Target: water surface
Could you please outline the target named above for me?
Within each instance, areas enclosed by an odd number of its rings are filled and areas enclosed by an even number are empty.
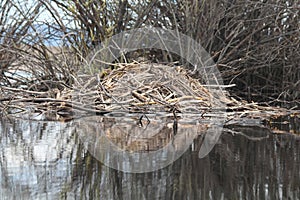
[[[126,173],[109,168],[96,159],[85,147],[81,137],[74,125],[75,121],[67,122],[55,122],[6,119],[2,118],[0,122],[0,199],[300,199],[300,137],[289,134],[272,134],[266,129],[255,127],[234,127],[235,134],[224,131],[211,152],[203,158],[199,159],[199,149],[203,140],[203,136],[196,137],[193,143],[181,157],[166,167],[149,173]]]

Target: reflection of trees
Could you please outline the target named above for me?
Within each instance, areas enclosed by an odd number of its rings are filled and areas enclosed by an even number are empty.
[[[103,166],[88,154],[84,160],[85,163],[80,163],[78,168],[83,168],[82,172],[91,172],[87,177],[86,174],[78,174],[77,178],[81,180],[82,184],[81,196],[90,199],[100,198],[107,199],[208,199],[210,198],[219,199],[223,198],[230,199],[265,199],[266,197],[270,199],[279,199],[282,191],[282,197],[298,198],[300,182],[299,167],[299,157],[300,149],[296,147],[299,146],[300,140],[283,135],[277,136],[271,135],[267,138],[259,141],[250,140],[242,135],[223,134],[220,141],[209,155],[203,159],[198,159],[198,154],[200,138],[195,141],[194,150],[190,149],[179,159],[169,166],[160,170],[154,172],[142,174],[137,174],[123,173]],[[260,132],[252,128],[247,130],[242,130],[245,134],[255,137],[260,137],[263,135],[254,135]],[[263,136],[270,134],[265,132]]]
[[[104,166],[86,151],[82,143],[77,141],[77,132],[67,131],[71,124],[60,124],[52,123],[0,120],[0,156],[1,190],[0,197],[30,198],[81,199],[191,199],[242,199],[295,199],[299,199],[300,177],[299,171],[300,165],[300,142],[299,138],[289,135],[271,135],[265,130],[254,128],[237,127],[235,131],[241,131],[248,136],[255,137],[267,137],[261,140],[251,140],[241,134],[235,135],[223,134],[219,142],[206,158],[198,159],[198,153],[202,140],[201,136],[194,141],[194,145],[179,159],[165,168],[154,172],[141,174],[134,174],[119,172]],[[36,146],[42,143],[49,148],[40,149],[40,154],[36,154]],[[56,148],[50,148],[52,144]]]
[[[69,183],[68,177],[70,176],[77,149],[72,131],[71,124],[67,124],[48,122],[38,122],[23,120],[14,120],[0,119],[0,139],[1,143],[0,150],[0,170],[1,176],[0,180],[2,190],[0,200],[2,197],[16,199],[36,199],[48,197],[49,198],[57,198],[62,188]]]

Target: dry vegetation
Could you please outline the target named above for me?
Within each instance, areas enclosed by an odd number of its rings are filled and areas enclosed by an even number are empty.
[[[71,93],[79,86],[85,83],[79,83],[78,70],[84,66],[86,55],[106,38],[123,31],[150,25],[163,28],[177,30],[195,39],[206,49],[216,62],[226,84],[235,84],[237,86],[229,89],[230,95],[237,99],[244,98],[252,105],[244,108],[256,110],[258,105],[250,102],[255,101],[268,105],[276,105],[299,110],[300,72],[299,66],[300,60],[300,20],[299,15],[300,6],[298,0],[240,1],[231,0],[191,1],[187,0],[167,1],[151,1],[145,0],[132,2],[127,0],[113,1],[86,1],[80,0],[62,1],[58,0],[48,1],[36,1],[31,5],[24,6],[27,1],[5,0],[0,3],[0,107],[3,113],[9,113],[7,107],[25,110],[18,102],[30,102],[51,105],[55,107],[63,102],[65,107],[77,106],[70,99]],[[126,55],[129,62],[142,56],[152,62],[168,62],[181,60],[173,55],[162,56],[160,51],[136,51],[138,52]],[[127,101],[141,101],[138,96],[149,103],[156,98],[149,98],[155,91],[155,87],[150,91],[144,88],[142,92],[138,92],[135,99],[118,100],[117,103],[122,104]],[[245,101],[235,101],[232,97],[227,103],[235,110],[241,109],[240,102],[246,105]],[[41,22],[39,16],[43,13],[48,13],[49,20]],[[158,101],[165,101],[169,94],[159,93],[163,97]],[[100,98],[104,106],[106,100],[101,93]],[[110,111],[111,108],[105,107],[104,111]],[[84,110],[78,105],[78,110]],[[57,111],[65,112],[62,108]],[[110,78],[117,74],[110,74]]]

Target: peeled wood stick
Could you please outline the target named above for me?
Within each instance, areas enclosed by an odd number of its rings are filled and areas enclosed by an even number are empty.
[[[15,88],[5,87],[7,86],[1,86],[1,89],[8,90],[16,92],[20,92],[32,94],[37,94],[39,95],[48,94],[48,92],[42,92],[27,90]]]
[[[142,95],[144,94],[139,94],[138,92],[134,91],[131,92],[131,93],[133,97],[137,98],[139,101],[143,102],[147,102],[148,100],[148,98],[144,96]]]

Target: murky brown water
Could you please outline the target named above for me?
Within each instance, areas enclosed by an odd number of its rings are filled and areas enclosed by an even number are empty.
[[[166,167],[149,173],[126,173],[107,167],[97,160],[84,146],[84,142],[73,122],[63,123],[0,119],[0,180],[1,184],[0,193],[0,199],[133,199],[300,199],[300,137],[284,134],[273,135],[265,129],[260,129],[252,127],[236,127],[234,131],[240,131],[240,134],[233,135],[227,132],[223,132],[218,142],[207,156],[199,160],[199,149],[203,139],[201,135],[195,138],[193,143],[181,157]]]

